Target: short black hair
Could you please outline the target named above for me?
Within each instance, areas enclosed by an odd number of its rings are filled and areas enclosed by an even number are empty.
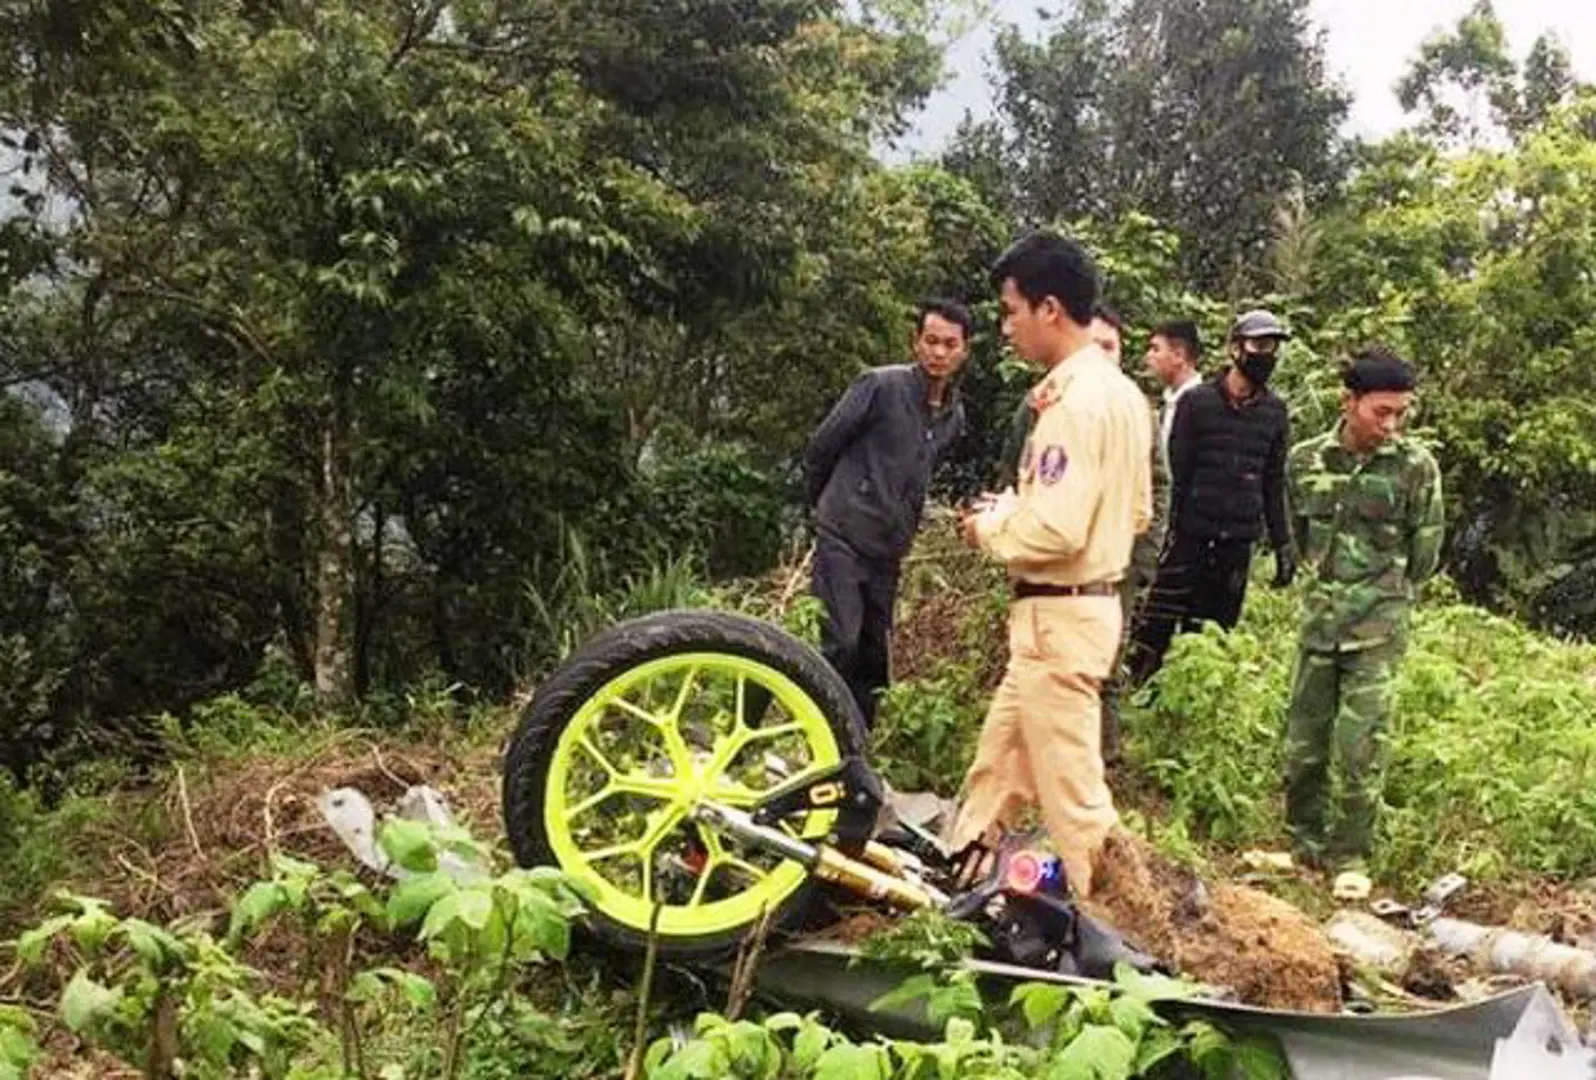
[[[1110,325],[1123,336],[1124,332],[1124,322],[1118,311],[1105,301],[1099,301],[1094,308],[1093,315],[1094,319],[1100,319]]]
[[[1101,286],[1098,271],[1092,258],[1080,244],[1051,232],[1038,230],[1013,243],[994,263],[991,273],[993,285],[1000,288],[1006,280],[1013,279],[1020,294],[1033,308],[1050,296],[1055,297],[1073,321],[1083,326],[1090,323],[1100,298]]]
[[[1189,319],[1172,319],[1161,322],[1153,328],[1151,336],[1162,337],[1168,342],[1181,348],[1195,367],[1201,356],[1200,332],[1196,323]]]
[[[1416,372],[1411,364],[1386,347],[1375,346],[1361,350],[1343,367],[1342,382],[1346,389],[1355,395],[1377,392],[1412,392],[1417,384]]]
[[[972,330],[972,319],[968,308],[962,304],[949,299],[931,297],[924,299],[918,304],[916,322],[916,334],[923,333],[927,317],[934,314],[959,326],[966,342],[970,341]]]

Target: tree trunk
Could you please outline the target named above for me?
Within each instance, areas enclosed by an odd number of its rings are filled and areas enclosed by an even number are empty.
[[[373,531],[371,549],[364,581],[357,580],[354,593],[356,608],[354,620],[354,688],[357,695],[363,698],[370,691],[371,677],[371,645],[376,620],[383,601],[383,536],[386,518],[384,508],[378,503],[373,506],[371,514]],[[354,564],[357,568],[361,565],[360,552],[356,551]]]
[[[349,614],[354,575],[353,514],[350,435],[346,413],[335,405],[330,411],[322,430],[321,460],[322,466],[318,498],[319,534],[315,660],[314,680],[317,697],[321,702],[339,702],[351,699],[353,691]]]

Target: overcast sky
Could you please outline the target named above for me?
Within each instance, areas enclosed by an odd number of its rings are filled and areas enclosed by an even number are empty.
[[[1330,69],[1352,92],[1354,101],[1348,127],[1351,133],[1374,136],[1390,133],[1404,122],[1393,88],[1424,39],[1434,30],[1450,27],[1472,6],[1472,0],[1312,0],[1312,12],[1328,31],[1327,49]],[[970,34],[950,56],[951,81],[929,103],[915,133],[903,149],[915,154],[936,152],[955,129],[966,108],[982,116],[991,109],[986,67],[992,35],[989,24]],[[1571,51],[1576,71],[1585,80],[1596,80],[1596,4],[1589,0],[1496,0],[1495,9],[1505,26],[1515,58],[1521,60],[1537,36],[1546,29],[1556,32]],[[1038,0],[998,0],[996,18],[1036,31]],[[1050,6],[1061,6],[1069,0],[1051,0]]]

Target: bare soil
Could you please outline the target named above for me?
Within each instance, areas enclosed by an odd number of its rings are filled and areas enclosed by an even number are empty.
[[[481,748],[449,753],[422,742],[400,748],[352,733],[304,756],[254,756],[177,770],[158,795],[162,841],[151,846],[118,827],[118,814],[99,825],[96,849],[106,853],[103,862],[83,868],[84,879],[71,886],[109,901],[116,912],[162,922],[181,917],[224,911],[240,889],[268,873],[272,851],[334,867],[358,865],[319,814],[315,801],[322,790],[348,786],[361,790],[381,811],[413,784],[429,784],[440,789],[458,820],[486,840],[499,835],[499,769],[496,750]],[[127,800],[151,797],[146,793],[128,792],[116,797]]]
[[[1183,975],[1232,991],[1243,1003],[1315,1012],[1335,1012],[1341,1005],[1341,981],[1335,954],[1314,920],[1277,897],[1243,886],[1207,883],[1122,830],[1111,835],[1094,866],[1094,894],[1084,905],[1093,915],[1107,920],[1138,946],[1173,964]]]

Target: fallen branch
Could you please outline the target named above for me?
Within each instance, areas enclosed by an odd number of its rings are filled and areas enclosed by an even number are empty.
[[[643,971],[639,989],[639,1000],[634,1029],[633,1049],[624,1074],[624,1080],[637,1080],[641,1077],[646,1048],[647,1022],[658,944],[658,923],[664,905],[656,901],[651,914]]]
[[[208,861],[206,855],[198,837],[193,818],[191,804],[189,799],[184,768],[180,763],[177,767],[178,792],[180,804],[187,833],[196,856],[202,861]]]
[[[800,584],[808,575],[816,546],[812,542],[807,548],[803,557],[790,575],[778,600],[777,609],[778,614],[783,614],[787,611]]]
[[[739,1019],[751,996],[755,983],[755,975],[764,947],[771,919],[771,909],[767,906],[761,909],[761,917],[753,934],[745,940],[739,951],[734,967],[729,991],[726,1018],[734,1022]]]
[[[376,742],[371,742],[370,746],[378,769],[385,777],[391,781],[402,791],[410,787],[409,783],[403,780],[388,768],[384,760],[380,749]]]
[[[275,851],[277,838],[273,812],[273,803],[277,793],[287,783],[285,779],[276,782],[268,790],[265,796],[263,806],[264,832],[264,845],[268,860]]]

